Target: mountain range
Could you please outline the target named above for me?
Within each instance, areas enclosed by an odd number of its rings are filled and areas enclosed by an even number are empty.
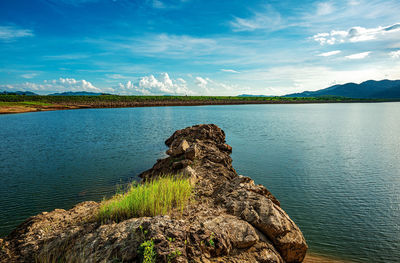
[[[331,96],[339,96],[351,98],[374,99],[391,99],[400,98],[400,80],[385,80],[377,81],[373,80],[369,80],[359,84],[353,83],[348,83],[340,85],[334,85],[330,87],[323,89],[315,91],[306,91],[299,93],[295,93],[286,95],[283,97],[308,97]]]
[[[314,91],[306,91],[299,93],[294,93],[285,95],[282,97],[311,97],[332,96],[362,99],[400,99],[400,80],[383,80],[379,81],[369,80],[359,84],[353,83],[349,83],[331,86],[327,88]],[[109,95],[111,94],[80,91],[78,92],[66,92],[49,94],[49,96],[90,96]],[[17,91],[13,92],[7,91],[0,92],[0,94],[32,95],[39,95],[29,91]],[[266,95],[259,95],[242,94],[237,97],[270,97]]]
[[[28,96],[39,95],[35,93],[34,92],[26,91],[14,91],[16,92],[12,91],[14,92],[8,91],[0,91],[0,94],[7,95],[30,95]]]

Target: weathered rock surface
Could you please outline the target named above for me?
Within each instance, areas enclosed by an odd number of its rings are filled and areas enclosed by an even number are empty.
[[[215,125],[199,125],[176,131],[166,142],[169,157],[157,161],[153,168],[140,174],[144,181],[166,174],[183,174],[189,177],[194,186],[193,201],[183,213],[173,212],[167,216],[132,218],[119,223],[101,225],[93,219],[97,211],[99,204],[95,202],[84,202],[67,211],[59,209],[29,218],[9,235],[4,240],[0,239],[0,262],[53,262],[60,260],[67,262],[141,262],[138,249],[143,240],[154,239],[158,262],[302,262],[308,248],[300,230],[284,211],[280,207],[279,201],[262,185],[256,185],[250,178],[238,175],[232,166],[230,155],[232,148],[225,143],[225,133]]]

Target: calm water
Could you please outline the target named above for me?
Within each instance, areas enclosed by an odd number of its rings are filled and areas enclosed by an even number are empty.
[[[7,234],[15,226],[29,216],[56,208],[69,208],[78,202],[86,200],[100,200],[103,196],[113,193],[117,184],[129,181],[142,171],[151,167],[157,158],[164,156],[165,147],[163,142],[174,130],[201,123],[215,123],[225,130],[228,143],[233,146],[234,165],[238,173],[252,177],[256,182],[264,185],[281,200],[282,206],[301,228],[313,252],[338,256],[360,262],[399,262],[400,251],[400,103],[381,103],[375,104],[256,105],[103,109],[93,109],[30,113],[14,115],[0,115],[0,236]]]

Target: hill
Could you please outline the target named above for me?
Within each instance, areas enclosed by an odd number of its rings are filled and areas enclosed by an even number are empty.
[[[306,91],[299,93],[295,93],[286,95],[283,97],[309,97],[332,96],[338,96],[352,98],[375,99],[389,99],[400,98],[400,80],[383,80],[379,81],[369,80],[359,84],[353,83],[348,83],[340,85],[336,85],[323,89],[315,91]]]
[[[30,96],[39,95],[35,93],[30,91],[12,91],[14,92],[8,91],[3,91],[1,92],[0,93],[0,94],[9,95],[26,95]]]

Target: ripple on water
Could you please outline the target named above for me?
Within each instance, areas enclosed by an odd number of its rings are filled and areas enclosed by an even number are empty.
[[[225,130],[228,142],[233,148],[233,164],[239,173],[251,177],[258,183],[264,184],[281,202],[282,206],[301,228],[313,253],[336,256],[357,262],[396,262],[400,257],[400,130],[400,103],[381,103],[377,104],[257,105],[107,109],[98,109],[48,112],[0,116],[0,212],[0,235],[4,235],[29,216],[56,208],[69,208],[78,202],[86,200],[99,200],[115,191],[117,184],[127,182],[153,165],[156,159],[165,156],[164,140],[176,130],[199,123],[215,123]]]

